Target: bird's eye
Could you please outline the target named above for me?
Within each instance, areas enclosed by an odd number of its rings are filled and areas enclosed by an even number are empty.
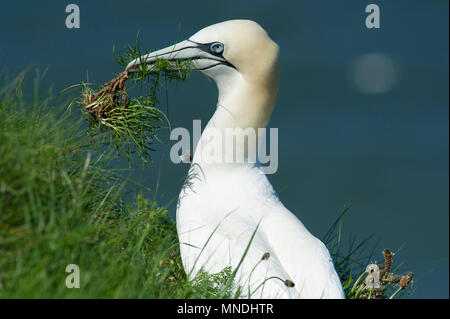
[[[218,42],[215,42],[210,45],[210,49],[211,53],[216,54],[220,54],[222,53],[224,49],[224,45],[222,43]]]

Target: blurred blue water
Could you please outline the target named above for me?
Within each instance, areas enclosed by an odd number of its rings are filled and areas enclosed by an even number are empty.
[[[281,47],[281,75],[279,95],[270,126],[279,128],[279,171],[270,178],[286,206],[298,215],[309,229],[320,238],[347,201],[357,201],[344,223],[344,231],[360,238],[373,233],[380,242],[376,257],[381,262],[381,248],[388,247],[395,249],[407,244],[397,255],[395,260],[405,262],[404,269],[416,272],[416,289],[413,298],[448,298],[449,186],[449,133],[448,129],[449,93],[448,1],[376,1],[381,9],[381,30],[368,30],[364,24],[366,3],[359,1],[277,1],[192,1],[76,1],[81,10],[81,29],[65,29],[65,6],[69,3],[50,1],[3,2],[0,8],[0,67],[16,72],[31,65],[40,69],[50,66],[45,82],[54,84],[57,91],[85,79],[88,70],[90,81],[103,83],[121,70],[112,57],[112,45],[121,48],[134,41],[137,31],[141,29],[141,45],[149,49],[157,49],[171,44],[177,39],[186,38],[205,26],[228,19],[241,18],[253,19],[261,24]],[[217,91],[214,84],[196,73],[186,84],[170,87],[169,115],[173,126],[192,127],[192,119],[201,119],[205,124],[214,111]],[[165,143],[157,146],[161,151],[154,154],[154,166],[143,168],[137,165],[133,176],[154,190],[159,203],[168,204],[171,215],[187,166],[171,164],[168,154],[171,145],[166,132],[161,134]],[[397,81],[391,91],[369,96],[356,89],[350,78],[352,62],[362,54],[381,53],[393,60],[397,74]],[[120,159],[116,165],[125,165]]]

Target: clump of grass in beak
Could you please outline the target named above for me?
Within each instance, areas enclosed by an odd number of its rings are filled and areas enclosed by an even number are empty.
[[[83,82],[81,86],[81,97],[80,101],[84,112],[88,118],[93,136],[104,132],[109,143],[130,159],[130,154],[136,152],[142,160],[146,161],[150,159],[151,144],[158,140],[157,131],[162,128],[171,126],[165,113],[159,107],[157,95],[162,83],[167,84],[173,80],[180,81],[186,80],[190,74],[192,64],[191,60],[172,61],[158,60],[150,65],[143,63],[122,72],[110,81],[105,83],[101,90],[95,91]],[[125,54],[118,57],[116,55],[116,62],[125,67],[132,61],[140,58],[142,54],[137,41],[134,47],[128,46],[125,50]],[[131,79],[133,83],[141,82],[141,95],[137,97],[128,97],[126,84]],[[144,82],[148,83],[148,93],[142,94]]]

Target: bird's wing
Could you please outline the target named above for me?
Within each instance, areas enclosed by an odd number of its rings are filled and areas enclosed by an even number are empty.
[[[311,234],[295,216],[279,202],[278,207],[272,207],[268,213],[264,215],[260,227],[265,236],[268,243],[285,270],[291,277],[301,298],[345,298],[341,283],[335,269],[328,250],[322,242]]]
[[[257,221],[242,220],[237,214],[237,218],[230,218],[230,225],[224,221],[219,227],[211,227],[207,224],[195,224],[184,220],[184,226],[190,224],[189,230],[185,227],[179,227],[185,230],[179,233],[181,254],[185,270],[193,280],[201,269],[211,274],[219,273],[226,267],[231,266],[233,271],[239,266],[235,281],[235,289],[240,285],[242,298],[298,298],[300,297],[296,289],[286,286],[284,281],[290,277],[286,272],[266,241],[261,231],[258,230],[252,240],[253,231],[258,227]],[[270,253],[270,257],[265,259],[262,258],[266,252]],[[249,250],[246,248],[250,242]],[[229,228],[231,223],[233,227]]]

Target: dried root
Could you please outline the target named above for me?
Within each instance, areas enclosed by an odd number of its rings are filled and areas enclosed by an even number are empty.
[[[109,111],[120,105],[123,109],[127,107],[127,101],[126,82],[130,77],[132,70],[129,69],[122,72],[110,81],[105,83],[103,88],[96,92],[89,89],[85,90],[83,93],[82,103],[91,116],[97,119],[104,124],[105,124]],[[119,104],[119,99],[121,100],[121,104]]]

